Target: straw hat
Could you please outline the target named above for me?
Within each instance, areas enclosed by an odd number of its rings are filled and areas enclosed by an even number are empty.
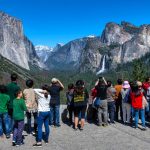
[[[51,83],[57,83],[59,81],[55,78],[52,78]]]

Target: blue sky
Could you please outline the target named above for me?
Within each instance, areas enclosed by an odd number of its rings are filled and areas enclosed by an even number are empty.
[[[5,12],[20,19],[23,23],[24,31],[30,40],[36,45],[38,44],[47,45],[54,47],[56,43],[66,43],[77,38],[78,38],[90,35],[100,35],[105,26],[106,23],[111,21],[119,23],[123,20],[130,22],[136,25],[146,24],[150,23],[149,9],[150,5],[150,0],[0,0],[0,10]]]

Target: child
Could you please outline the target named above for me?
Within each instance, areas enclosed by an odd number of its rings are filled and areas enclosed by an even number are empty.
[[[6,138],[10,138],[10,130],[9,123],[8,110],[7,106],[8,106],[10,99],[10,97],[4,93],[6,93],[6,86],[2,85],[0,85],[0,137],[4,138],[3,137],[3,124],[5,128]]]
[[[24,111],[26,111],[27,110],[24,99],[22,97],[23,95],[21,90],[18,90],[16,93],[16,99],[13,100],[13,114],[14,124],[13,139],[13,146],[21,146],[19,145],[23,144],[23,140],[22,135],[24,128]]]
[[[73,84],[69,84],[68,87],[68,91],[66,92],[67,104],[67,108],[69,112],[69,125],[72,125],[73,122],[72,121],[73,107],[74,107],[73,104],[74,106],[73,102],[74,90],[74,85]]]

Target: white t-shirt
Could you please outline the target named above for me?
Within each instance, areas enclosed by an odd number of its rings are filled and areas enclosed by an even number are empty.
[[[48,94],[48,98],[45,98],[44,94],[42,94],[43,90],[41,89],[34,89],[34,90],[38,97],[38,112],[45,112],[50,111],[50,100],[51,96],[49,95]]]

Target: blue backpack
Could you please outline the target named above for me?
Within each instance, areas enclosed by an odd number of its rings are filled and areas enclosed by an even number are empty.
[[[128,90],[123,100],[124,103],[131,103],[130,92],[132,90]]]

